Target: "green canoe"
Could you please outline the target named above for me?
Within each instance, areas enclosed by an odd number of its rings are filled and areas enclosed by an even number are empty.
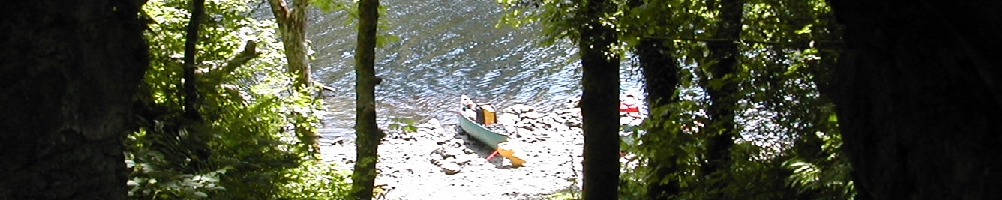
[[[509,144],[506,142],[508,137],[504,135],[491,131],[477,123],[465,117],[459,112],[457,116],[461,128],[469,135],[486,144],[495,150],[495,153],[511,160],[512,167],[519,167],[526,163],[526,160],[522,159],[515,155],[519,148],[517,144]]]
[[[505,142],[507,140],[507,136],[497,133],[491,131],[473,121],[462,116],[462,114],[456,114],[459,121],[460,126],[466,133],[480,141],[481,141],[488,145],[493,149],[497,149],[499,143]]]

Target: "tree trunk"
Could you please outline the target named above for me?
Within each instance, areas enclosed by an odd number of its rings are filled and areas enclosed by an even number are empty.
[[[310,86],[310,72],[308,53],[308,47],[306,37],[306,14],[309,0],[293,0],[293,6],[291,9],[286,5],[285,0],[269,0],[274,15],[279,26],[279,29],[286,55],[289,72],[297,77],[294,84],[299,89]]]
[[[356,200],[367,200],[372,199],[374,182],[377,175],[376,169],[378,146],[384,134],[378,127],[376,123],[376,109],[375,88],[381,80],[375,76],[374,64],[379,0],[360,0],[358,8],[359,14],[357,43],[355,55],[356,85],[356,123],[355,128],[357,132],[356,151],[356,162],[354,166],[352,192]]]
[[[295,88],[300,90],[311,86],[308,52],[308,47],[306,37],[306,14],[309,0],[293,0],[293,9],[286,6],[285,0],[269,0],[274,15],[279,25],[279,29],[286,56],[289,73],[293,74],[296,78],[293,84]],[[318,137],[315,132],[305,125],[307,122],[305,114],[301,113],[294,113],[294,130],[301,142],[312,147],[313,152],[319,152]]]
[[[619,68],[620,58],[609,49],[616,43],[617,39],[615,30],[600,23],[600,17],[612,12],[616,8],[613,2],[605,0],[583,0],[583,8],[580,12],[581,19],[588,20],[579,27],[580,34],[579,43],[581,62],[583,73],[582,79],[583,91],[581,102],[581,109],[583,121],[584,141],[583,182],[583,197],[587,200],[611,200],[618,199],[619,169],[619,147],[620,139],[618,133],[618,120]]]
[[[193,121],[201,121],[202,118],[199,112],[197,104],[199,98],[198,91],[196,86],[197,80],[195,73],[197,67],[195,63],[196,61],[196,45],[198,42],[198,34],[199,26],[201,22],[201,18],[204,13],[204,0],[193,0],[191,14],[187,29],[184,51],[183,82],[184,94],[184,115],[186,119]]]
[[[710,58],[716,62],[710,63],[709,70],[708,85],[704,86],[709,97],[710,103],[707,113],[710,119],[710,123],[704,130],[709,138],[706,145],[707,151],[706,163],[701,167],[704,174],[709,182],[711,189],[717,189],[724,186],[723,180],[719,180],[722,172],[728,170],[732,162],[730,154],[737,133],[735,125],[735,112],[734,108],[737,102],[736,92],[738,88],[736,74],[738,63],[738,42],[740,38],[743,0],[720,0],[720,21],[717,25],[717,29],[714,36],[721,41],[708,42],[707,46],[710,52]],[[712,199],[724,199],[721,193],[707,194]]]
[[[998,36],[1002,34],[1002,13],[998,12],[1002,5],[1001,1],[979,1],[965,2],[928,0],[905,2],[881,0],[877,1],[832,1],[832,6],[840,22],[845,25],[844,39],[846,46],[835,72],[835,101],[844,140],[844,148],[848,153],[854,172],[855,183],[861,199],[1002,199],[1002,191],[998,190],[1002,182],[1002,160],[998,159],[1002,152],[1002,117],[1002,60],[998,59],[998,49],[1002,44]]]
[[[648,119],[657,120],[664,120],[669,113],[658,113],[654,111],[659,109],[676,101],[675,95],[679,84],[679,74],[680,68],[677,61],[673,56],[673,46],[669,40],[641,35],[634,52],[638,58],[644,81],[648,111]],[[656,155],[650,157],[647,164],[652,173],[647,183],[647,198],[653,200],[666,199],[679,192],[680,185],[677,179],[672,178],[671,174],[679,170],[676,163],[677,157],[668,152],[658,152],[663,151],[662,144],[650,148],[649,155]],[[650,123],[651,127],[643,138],[658,138],[658,139],[670,137],[667,129],[658,123]],[[631,10],[641,7],[646,3],[642,0],[629,0],[628,5]],[[630,30],[639,33],[645,33],[649,27],[643,26],[636,30]],[[655,142],[645,142],[645,145],[655,145]]]
[[[3,163],[0,168],[0,199],[127,199],[127,171],[124,161],[122,142],[126,133],[131,131],[132,100],[149,62],[147,48],[142,32],[146,27],[137,15],[144,1],[106,0],[81,1],[68,4],[62,1],[40,0],[7,2],[0,10],[0,23],[5,31],[0,32],[0,75],[0,127],[4,127],[0,139],[0,157]]]
[[[679,83],[679,73],[680,69],[677,62],[671,54],[672,49],[670,44],[666,44],[666,40],[658,39],[642,38],[637,47],[636,51],[645,81],[645,89],[647,93],[647,103],[650,110],[668,105],[678,100],[674,96]],[[649,199],[665,199],[674,194],[678,193],[680,185],[675,179],[664,182],[662,180],[678,170],[675,156],[652,158],[648,164],[654,170],[654,182],[650,182],[647,192]],[[651,137],[663,138],[668,136],[668,129],[655,124],[647,134]],[[649,118],[656,119],[664,119],[666,113],[648,112]],[[668,153],[651,153],[655,155],[671,155]],[[659,148],[653,151],[663,150]]]
[[[184,78],[183,84],[184,94],[184,117],[188,123],[200,124],[203,118],[199,110],[199,105],[200,99],[197,87],[198,79],[195,72],[197,68],[196,59],[199,27],[201,23],[201,19],[204,14],[204,6],[205,0],[192,0],[191,17],[187,27],[184,56],[183,74]],[[189,157],[195,159],[189,162],[191,167],[186,168],[185,173],[195,173],[199,170],[203,169],[206,163],[208,163],[212,152],[208,145],[211,136],[203,131],[189,129],[192,137],[186,137],[192,142],[191,150],[195,153]],[[173,135],[173,137],[182,138],[187,138],[179,135]]]
[[[667,105],[673,102],[677,101],[674,97],[679,84],[679,74],[680,68],[677,61],[672,55],[673,48],[669,41],[664,39],[642,38],[639,42],[636,51],[644,78],[647,96],[646,100],[650,108],[653,108]]]

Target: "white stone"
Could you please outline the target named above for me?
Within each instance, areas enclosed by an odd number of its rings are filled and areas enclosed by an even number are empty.
[[[509,125],[513,125],[517,123],[518,121],[518,116],[513,114],[505,113],[500,113],[502,114],[498,114],[497,119],[498,124]]]
[[[443,172],[448,175],[453,175],[458,173],[462,170],[462,166],[461,166],[457,163],[445,161],[447,162],[443,162],[441,166],[440,166]]]

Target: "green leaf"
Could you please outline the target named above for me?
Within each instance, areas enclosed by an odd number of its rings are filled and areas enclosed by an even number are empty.
[[[811,27],[812,29],[813,24],[807,24],[801,29],[794,32],[797,34],[808,34],[812,32]]]

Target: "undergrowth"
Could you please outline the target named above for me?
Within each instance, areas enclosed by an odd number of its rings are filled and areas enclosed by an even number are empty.
[[[189,2],[181,0],[151,0],[145,5],[143,14],[152,21],[146,34],[150,47],[151,68],[147,73],[136,99],[137,121],[138,131],[128,135],[126,141],[126,163],[129,168],[129,195],[131,199],[344,199],[350,184],[348,172],[336,170],[332,164],[323,162],[315,156],[314,140],[305,139],[293,127],[307,127],[308,131],[315,131],[319,121],[316,113],[324,107],[312,94],[316,88],[292,89],[292,75],[285,72],[281,44],[277,39],[274,20],[251,19],[252,7],[246,1],[228,0],[206,0],[206,20],[200,30],[197,57],[198,110],[202,119],[191,119],[183,116],[182,67],[181,57],[184,53],[184,31],[187,25]],[[227,66],[252,48],[252,59],[233,68]]]

